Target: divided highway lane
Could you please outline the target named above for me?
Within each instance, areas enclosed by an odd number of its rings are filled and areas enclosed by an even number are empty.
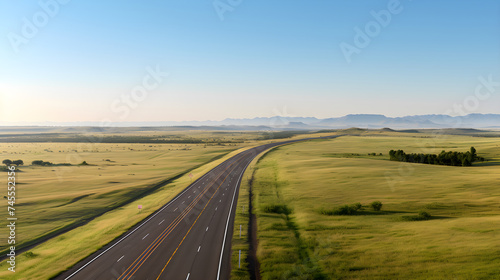
[[[205,280],[216,279],[229,279],[231,254],[230,241],[232,237],[234,217],[240,180],[247,166],[258,154],[271,147],[304,140],[295,140],[269,144],[250,149],[232,157],[219,165],[194,182],[176,197],[151,216],[118,239],[84,260],[68,271],[60,275],[57,279],[90,279],[94,280],[105,279],[116,279],[121,280],[138,279],[142,280],[153,279]]]

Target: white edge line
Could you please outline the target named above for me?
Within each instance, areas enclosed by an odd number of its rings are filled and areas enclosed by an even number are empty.
[[[108,248],[95,257],[77,270],[63,280],[70,279],[72,277],[101,256],[108,251],[125,239],[148,222],[167,207],[195,185],[199,181],[209,174],[212,170],[218,167],[225,162],[225,161],[220,164],[209,171],[199,178],[194,182],[187,188],[164,206],[145,221],[137,227]],[[230,215],[228,217],[222,248],[224,248],[227,231]],[[223,251],[222,249],[219,264],[217,279],[219,279],[221,263],[222,259]],[[238,180],[237,185],[238,185],[241,178],[244,172],[242,172]],[[233,199],[230,210],[230,214],[231,214],[233,202],[234,202],[234,194]],[[245,171],[250,162],[245,166]],[[235,188],[235,194],[237,189]]]
[[[251,162],[252,162],[253,158],[252,159],[245,167],[242,171],[239,178],[237,183],[235,189],[233,196],[229,213],[227,220],[226,225],[223,242],[221,249],[221,252],[219,262],[217,277],[217,280],[221,279],[220,278],[220,273],[222,261],[225,245],[226,238],[229,224],[229,222],[231,215],[235,197],[236,193],[236,189],[237,190],[241,179],[246,170],[246,169]]]
[[[164,206],[145,221],[133,230],[119,240],[108,248],[95,257],[77,270],[70,275],[63,280],[65,280],[69,279],[79,272],[84,268],[93,262],[125,239],[148,222],[167,207],[195,185],[197,181],[201,180],[201,179],[209,174],[213,169],[198,179],[192,184],[182,192]]]

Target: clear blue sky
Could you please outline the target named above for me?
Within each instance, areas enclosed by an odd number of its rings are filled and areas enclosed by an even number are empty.
[[[363,47],[347,61],[340,46],[343,42],[355,46],[355,27],[362,29],[374,19],[370,12],[386,10],[391,0],[364,0],[282,1],[244,0],[219,16],[211,0],[119,1],[70,1],[64,4],[55,1],[41,0],[42,3],[53,3],[44,9],[37,1],[0,1],[0,122],[21,121],[157,121],[214,120],[279,115],[331,117],[354,113],[376,113],[394,116],[449,113],[453,106],[473,97],[481,75],[500,82],[500,0],[465,1],[401,0],[398,14],[392,14],[390,22],[373,35],[369,44]],[[133,89],[146,79],[150,85],[157,82],[148,78],[148,67],[170,73],[158,85],[149,89],[144,100],[124,102],[121,96],[130,97]],[[472,105],[466,113],[500,113],[500,86],[490,96]],[[237,0],[222,0],[217,3],[237,3]],[[36,33],[28,27],[32,24],[37,28]]]

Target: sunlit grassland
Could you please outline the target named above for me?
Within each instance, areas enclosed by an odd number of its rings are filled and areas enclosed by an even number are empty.
[[[74,227],[96,216],[145,194],[157,183],[173,177],[199,165],[210,161],[235,149],[267,142],[253,140],[260,137],[259,132],[172,131],[166,132],[121,133],[116,135],[122,137],[145,137],[158,134],[162,137],[177,139],[203,139],[214,143],[196,144],[141,144],[135,143],[117,144],[93,142],[71,143],[0,143],[0,159],[23,160],[25,164],[17,174],[16,205],[16,216],[19,220],[17,232],[17,248],[40,241],[46,237],[69,227]],[[97,140],[110,134],[88,135],[79,133],[78,137]],[[53,163],[53,166],[31,166],[32,160],[41,160]],[[1,227],[0,234],[8,234],[8,228]],[[0,246],[0,252],[6,250],[7,244],[3,242]],[[71,166],[57,165],[59,164],[71,164]],[[88,165],[79,165],[85,161]],[[302,134],[294,137],[304,137]]]
[[[29,250],[30,254],[21,253],[16,260],[17,264],[16,273],[8,272],[5,260],[0,265],[0,279],[48,279],[57,275],[119,236],[133,225],[139,222],[173,198],[192,182],[228,158],[248,148],[241,148],[207,164],[201,166],[191,171],[193,179],[186,174],[170,183],[158,189],[149,195],[138,199],[134,202],[110,211],[96,218],[85,225],[51,239]],[[137,208],[138,204],[143,206],[142,211]]]
[[[84,221],[130,200],[146,191],[157,182],[173,177],[187,170],[207,162],[236,148],[235,146],[214,146],[175,144],[147,145],[141,144],[95,144],[83,146],[75,144],[61,143],[18,143],[8,144],[0,143],[0,159],[21,159],[26,163],[16,175],[17,182],[16,195],[16,216],[18,220],[17,238],[18,246],[72,224]],[[73,166],[30,166],[32,160],[42,160],[54,163],[71,163]],[[0,234],[7,235],[7,228],[2,226]],[[85,160],[90,165],[84,166],[78,165]],[[2,243],[0,250],[5,249],[7,244]],[[1,172],[5,177],[6,181],[7,173]]]
[[[267,154],[258,164],[254,180],[254,202],[257,210],[259,243],[258,254],[263,279],[498,279],[500,274],[500,237],[500,141],[496,138],[392,133],[376,135],[366,137],[347,136],[332,140],[309,141],[281,147]],[[387,152],[391,149],[403,149],[409,152],[438,153],[442,150],[466,151],[473,145],[488,162],[475,164],[471,167],[454,167],[404,163],[389,161]],[[322,208],[328,209],[358,202],[365,206],[359,215],[347,216],[329,216],[319,213]],[[414,215],[422,210],[426,211],[434,217],[427,221],[404,221],[401,216]],[[289,215],[264,212],[265,206],[284,205],[293,210]],[[371,211],[367,205],[377,199],[384,204],[381,212]],[[383,156],[369,156],[368,153],[382,153]]]
[[[230,136],[239,135],[241,143],[224,143],[228,139],[216,143],[194,144],[143,144],[67,143],[0,143],[0,158],[22,159],[26,164],[17,175],[18,184],[17,189],[18,240],[25,241],[27,237],[33,236],[32,240],[52,230],[57,230],[76,222],[104,213],[86,224],[49,240],[23,253],[18,252],[16,274],[9,272],[5,261],[0,264],[0,279],[48,279],[69,268],[77,262],[103,246],[143,219],[170,200],[192,182],[226,159],[250,147],[278,140],[255,141],[255,136],[260,134],[253,132],[247,133],[233,132]],[[37,167],[29,166],[32,160],[42,160],[54,163],[71,163],[71,166],[53,166]],[[151,192],[143,193],[159,183],[180,174],[182,176]],[[198,132],[190,134],[194,137],[217,137],[215,132]],[[84,160],[90,165],[84,166],[78,165]],[[303,135],[295,135],[294,138],[307,137]],[[142,210],[136,209],[139,204],[143,206]],[[318,137],[326,134],[314,134]],[[187,174],[193,174],[192,180]]]

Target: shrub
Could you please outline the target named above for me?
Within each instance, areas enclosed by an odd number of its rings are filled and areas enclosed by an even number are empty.
[[[352,215],[356,213],[357,211],[356,207],[353,205],[345,205],[338,208],[339,209],[334,210],[333,214],[336,215]]]
[[[324,209],[324,208],[320,210],[320,213],[326,215],[355,215],[359,209],[360,210],[362,208],[362,204],[360,203],[354,203],[356,204],[348,205],[344,205],[330,210],[328,209]]]
[[[419,213],[419,217],[421,217],[426,220],[430,219],[431,217],[432,216],[428,213],[424,211],[420,211]]]
[[[263,211],[267,213],[271,213],[282,214],[288,215],[292,213],[292,211],[287,205],[281,204],[272,204],[263,207]]]
[[[83,162],[78,165],[90,165],[85,161],[83,161]]]
[[[420,211],[418,215],[406,216],[402,216],[402,219],[405,221],[422,221],[431,219],[431,215],[428,213],[424,211]]]
[[[2,163],[6,165],[6,166],[10,166],[12,163],[12,161],[8,159],[5,159],[5,161],[4,159]]]
[[[25,254],[27,258],[33,258],[37,256],[37,254],[36,254],[31,251],[27,251]]]
[[[50,162],[46,162],[42,160],[34,160],[36,161],[32,161],[32,165],[47,166],[51,166],[54,164]]]
[[[372,210],[379,211],[380,211],[383,205],[382,202],[378,201],[375,201],[370,204],[370,206],[374,209]]]

